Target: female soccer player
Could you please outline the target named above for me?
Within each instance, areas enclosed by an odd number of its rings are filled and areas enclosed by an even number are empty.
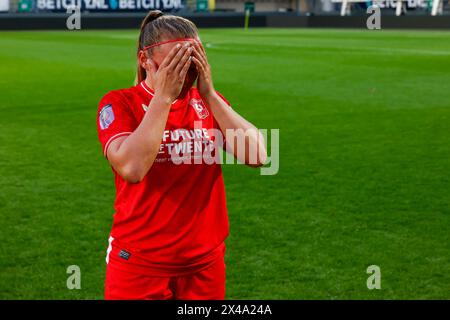
[[[256,128],[233,110],[228,103],[214,88],[209,64],[196,27],[191,21],[178,16],[166,15],[159,11],[151,11],[142,22],[138,44],[137,56],[138,60],[137,85],[127,89],[112,91],[104,96],[99,104],[97,128],[104,154],[112,167],[115,177],[116,194],[114,219],[106,259],[107,263],[105,293],[105,299],[225,299],[225,284],[224,243],[229,231],[224,186],[220,163],[214,160],[220,140],[228,141],[225,149],[234,155],[242,162],[254,167],[261,166],[266,158],[265,141]],[[245,141],[245,153],[238,152],[238,145],[237,141]],[[224,133],[223,139],[216,133]]]

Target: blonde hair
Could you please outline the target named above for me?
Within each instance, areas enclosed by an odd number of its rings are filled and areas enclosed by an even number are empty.
[[[194,23],[187,19],[179,16],[169,15],[164,14],[161,10],[152,10],[146,15],[141,24],[137,48],[137,56],[138,60],[137,65],[136,84],[144,80],[146,76],[146,70],[139,64],[139,53],[147,46],[160,42],[164,39],[187,38],[193,38],[198,36],[198,30]],[[152,53],[153,47],[147,50],[150,56]]]

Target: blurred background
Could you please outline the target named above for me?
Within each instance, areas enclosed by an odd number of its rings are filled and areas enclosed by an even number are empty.
[[[300,14],[340,14],[343,2],[346,8],[346,14],[358,13],[363,11],[375,1],[367,0],[256,0],[252,1],[238,0],[127,0],[102,0],[89,3],[76,0],[0,0],[0,8],[1,12],[31,12],[60,11],[69,5],[75,5],[81,3],[84,11],[130,11],[147,10],[152,7],[168,11],[195,12],[243,12],[247,10],[254,12],[294,12]],[[435,14],[444,14],[448,9],[450,1],[446,0],[406,0],[402,1],[390,0],[378,0],[378,4],[384,11],[394,13],[399,5],[402,11],[396,14],[431,14],[433,5],[437,6]]]
[[[375,4],[381,9],[381,13],[384,18],[383,28],[450,28],[450,0],[329,0],[260,0],[249,1],[239,0],[81,0],[0,0],[0,29],[56,29],[64,27],[63,18],[67,16],[66,11],[69,6],[79,6],[84,18],[84,28],[123,28],[134,27],[145,12],[153,8],[186,16],[190,18],[201,27],[240,27],[244,24],[255,27],[341,27],[352,28],[365,26],[366,9]],[[250,16],[245,22],[243,18],[246,14]]]

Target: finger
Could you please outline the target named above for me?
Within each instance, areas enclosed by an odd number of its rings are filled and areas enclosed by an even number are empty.
[[[182,69],[181,70],[180,74],[180,78],[184,80],[191,64],[192,62],[192,58],[190,55],[187,60],[184,64]]]
[[[194,49],[194,56],[201,62],[204,67],[205,67],[209,64],[208,63],[202,55],[202,54],[197,51],[199,50]]]
[[[201,49],[202,49],[203,53],[205,56],[206,58],[206,54],[205,45],[204,47],[203,43],[200,42],[199,44]]]
[[[175,69],[175,73],[180,73],[184,65],[191,55],[192,53],[192,46],[185,51],[185,52],[183,56],[180,60],[178,64]]]
[[[194,45],[194,47],[197,52],[202,59],[200,60],[204,60],[205,63],[207,63],[207,58],[206,53],[203,46],[202,46],[201,42],[197,41],[196,41]]]
[[[205,69],[202,64],[196,57],[192,57],[192,59],[197,68],[198,71],[203,77],[205,73]]]
[[[184,45],[183,46],[177,53],[170,63],[167,67],[167,69],[172,70],[174,70],[180,61],[186,51],[190,46],[190,44],[188,43]]]
[[[194,45],[199,51],[204,53],[206,56],[206,53],[202,44],[200,40],[199,39],[195,41],[194,40]]]
[[[196,41],[194,44],[194,47],[200,57],[202,57],[202,60],[207,61],[206,54],[203,48],[200,43]]]
[[[182,47],[181,44],[176,44],[178,45],[174,46],[167,56],[165,58],[161,64],[160,67],[164,67],[168,66],[177,53],[179,52]]]

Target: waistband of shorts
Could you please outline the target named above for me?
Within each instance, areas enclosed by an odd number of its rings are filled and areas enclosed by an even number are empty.
[[[223,259],[226,250],[225,243],[222,242],[215,248],[200,260],[197,260],[193,262],[188,262],[184,265],[171,265],[151,262],[151,257],[145,257],[144,253],[129,252],[132,251],[122,246],[115,239],[108,254],[108,267],[117,268],[121,270],[137,274],[158,277],[166,277],[181,276],[199,272],[209,267],[219,259]]]

